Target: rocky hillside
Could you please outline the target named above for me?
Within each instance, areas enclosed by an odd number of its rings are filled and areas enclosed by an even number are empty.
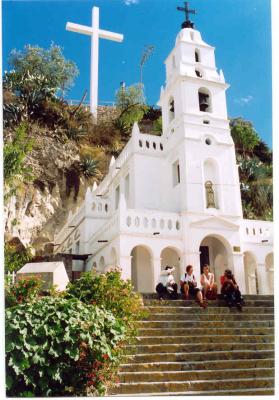
[[[101,179],[106,170],[110,157],[105,148],[90,145],[90,139],[85,138],[81,144],[77,144],[74,140],[63,140],[40,126],[32,125],[28,135],[34,142],[33,149],[27,156],[25,162],[26,166],[31,168],[34,179],[30,182],[21,182],[16,192],[5,201],[5,240],[10,241],[16,238],[24,245],[32,246],[39,254],[51,248],[50,244],[53,243],[54,232],[62,227],[70,210],[74,211],[83,200],[87,187],[92,185],[95,180]],[[83,175],[78,173],[76,167],[80,162],[83,154],[90,151],[100,159],[99,167],[100,172],[97,178],[87,178]],[[102,123],[112,114],[111,109],[101,108],[100,115]]]

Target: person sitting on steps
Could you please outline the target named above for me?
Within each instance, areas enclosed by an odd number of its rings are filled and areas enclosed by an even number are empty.
[[[233,274],[231,270],[227,269],[228,270],[225,270],[224,274],[221,278],[222,288],[221,287],[221,292],[228,307],[230,308],[235,305],[241,312],[242,310],[242,304],[243,300],[240,291]]]
[[[203,272],[200,279],[201,284],[204,298],[206,298],[210,300],[216,300],[217,296],[217,285],[214,281],[214,274],[210,272],[210,268],[208,264],[203,265]]]
[[[199,303],[201,307],[205,308],[207,307],[207,303],[206,299],[203,299],[202,291],[201,290],[198,286],[197,282],[193,274],[193,267],[189,264],[186,268],[186,273],[181,275],[181,279],[180,281],[182,294],[184,292],[185,297],[186,301],[189,297],[189,293],[192,297],[196,298]]]
[[[166,266],[165,270],[161,271],[159,282],[156,287],[156,290],[158,294],[160,300],[167,298],[168,299],[176,299],[177,297],[177,285],[174,279],[173,273],[176,269],[174,267]]]

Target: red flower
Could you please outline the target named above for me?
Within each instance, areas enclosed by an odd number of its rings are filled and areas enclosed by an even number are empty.
[[[108,354],[103,354],[102,356],[105,360],[109,358]]]

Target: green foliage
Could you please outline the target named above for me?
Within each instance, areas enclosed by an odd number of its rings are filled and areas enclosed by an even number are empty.
[[[82,156],[80,166],[83,174],[86,178],[95,177],[99,174],[98,165],[98,161],[94,160],[89,154]]]
[[[231,132],[237,151],[241,151],[244,153],[250,152],[254,150],[255,146],[259,144],[260,139],[251,122],[243,120],[242,118],[235,118],[230,121]]]
[[[25,166],[24,162],[27,155],[32,150],[33,142],[28,138],[27,133],[27,124],[22,124],[17,127],[11,140],[4,142],[4,177],[5,183],[9,185],[15,178],[22,178],[26,180],[31,180],[31,170]]]
[[[61,47],[53,44],[51,44],[50,48],[46,49],[29,45],[25,46],[23,51],[14,50],[10,53],[9,62],[13,69],[15,74],[20,78],[26,76],[42,77],[42,80],[35,85],[30,87],[30,91],[34,92],[34,89],[39,87],[44,90],[49,89],[52,93],[63,92],[72,86],[74,78],[78,75],[78,70],[76,65],[72,61],[66,60],[63,55]]]
[[[240,184],[244,215],[245,218],[271,220],[272,218],[273,201],[272,184],[272,165],[262,163],[257,157],[250,158],[246,158],[243,156],[238,156],[238,160],[241,185]]]
[[[153,122],[153,129],[156,133],[161,134],[162,134],[162,117],[161,115],[158,119]]]
[[[21,397],[32,396],[80,396],[90,394],[104,394],[105,388],[112,379],[119,362],[122,351],[122,342],[125,336],[125,328],[110,312],[93,305],[88,305],[74,298],[68,299],[57,297],[44,297],[34,302],[20,304],[6,310],[6,343],[7,395]]]
[[[105,274],[97,274],[95,271],[84,273],[81,278],[68,285],[67,295],[71,297],[77,298],[87,304],[96,304],[112,312],[125,325],[127,332],[127,337],[130,340],[136,336],[137,322],[142,316],[142,300],[140,294],[134,292],[134,289],[130,280],[124,281],[126,280],[121,279],[121,272],[118,268],[113,268]]]
[[[22,303],[30,302],[38,298],[38,296],[43,284],[42,280],[40,278],[32,276],[33,277],[22,277],[14,284],[10,283],[6,285],[5,295],[5,299],[6,307],[12,307]]]
[[[16,272],[32,259],[32,256],[31,249],[27,247],[28,248],[23,248],[23,247],[20,249],[8,243],[6,243],[4,249],[4,257],[5,269],[5,273],[10,272]]]
[[[240,118],[235,118],[230,121],[231,133],[236,146],[237,160],[239,165],[240,185],[244,218],[257,219],[272,220],[273,210],[273,197],[272,174],[272,153],[268,147],[259,137],[251,123]]]
[[[124,136],[128,134],[134,122],[140,122],[148,108],[145,103],[145,100],[143,92],[143,84],[137,84],[126,88],[121,88],[117,91],[116,96],[116,106],[120,113],[119,117],[116,119],[115,124],[116,128],[120,130]]]

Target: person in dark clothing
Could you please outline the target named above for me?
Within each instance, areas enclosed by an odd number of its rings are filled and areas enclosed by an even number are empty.
[[[221,280],[222,284],[221,292],[228,307],[231,308],[232,306],[236,306],[241,312],[242,308],[242,304],[243,300],[240,291],[233,274],[231,270],[225,270],[225,272]]]

